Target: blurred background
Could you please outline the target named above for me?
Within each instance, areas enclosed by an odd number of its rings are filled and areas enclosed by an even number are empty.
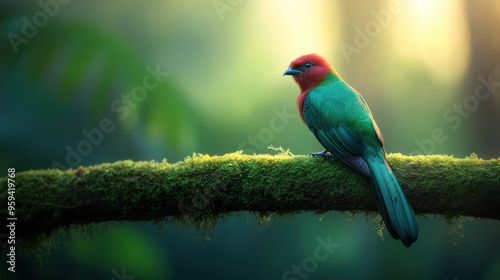
[[[301,55],[315,52],[325,57],[345,80],[364,96],[383,134],[387,153],[418,154],[444,154],[464,157],[474,153],[485,159],[500,157],[500,2],[463,0],[291,1],[212,0],[208,1],[96,1],[42,0],[38,1],[3,1],[0,5],[0,171],[14,166],[17,171],[50,168],[65,169],[126,159],[176,162],[193,153],[221,154],[242,150],[246,153],[274,153],[268,145],[280,146],[296,154],[308,154],[322,149],[298,116],[295,101],[300,91],[291,78],[282,76],[291,61]],[[149,223],[123,223],[109,228],[105,226],[91,240],[76,237],[71,240],[63,238],[53,251],[42,254],[40,267],[32,254],[18,258],[15,274],[7,271],[4,264],[0,272],[1,279],[139,279],[493,279],[500,279],[500,223],[492,220],[463,223],[463,235],[452,233],[442,217],[419,216],[420,234],[419,241],[408,250],[385,233],[382,240],[368,218],[349,219],[349,214],[333,212],[321,217],[308,213],[277,221],[271,226],[260,226],[254,216],[245,214],[220,222],[214,231],[204,237],[169,224],[159,228]],[[324,261],[311,262],[319,238],[340,244]],[[294,272],[293,265],[308,267],[300,273]]]

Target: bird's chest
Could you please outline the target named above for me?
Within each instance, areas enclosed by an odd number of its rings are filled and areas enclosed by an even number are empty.
[[[301,108],[305,123],[310,124],[314,123],[324,128],[336,127],[340,124],[351,126],[356,126],[356,123],[360,122],[362,118],[360,116],[360,107],[357,101],[348,95],[329,91],[330,92],[325,92],[311,91],[308,95],[304,97]]]

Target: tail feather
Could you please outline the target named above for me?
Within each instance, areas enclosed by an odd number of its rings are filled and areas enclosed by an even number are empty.
[[[405,197],[390,167],[387,163],[383,155],[379,154],[376,156],[371,156],[366,159],[371,173],[370,180],[376,197],[377,205],[385,224],[392,237],[397,240],[400,239],[407,248],[418,239],[418,226],[414,212]]]

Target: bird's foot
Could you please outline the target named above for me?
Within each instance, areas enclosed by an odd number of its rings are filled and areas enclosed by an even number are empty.
[[[310,156],[317,157],[317,156],[321,156],[329,158],[329,157],[333,157],[333,155],[325,150],[324,151],[315,153],[311,153]]]

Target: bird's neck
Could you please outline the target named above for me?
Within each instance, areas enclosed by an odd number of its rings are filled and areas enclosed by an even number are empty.
[[[336,70],[332,70],[332,71],[328,73],[320,80],[314,83],[308,84],[307,87],[305,85],[299,84],[301,91],[301,92],[297,99],[297,104],[300,115],[305,124],[305,121],[303,115],[303,104],[305,99],[310,91],[320,85],[327,83],[336,82],[334,81],[342,80],[339,75],[334,71]]]

